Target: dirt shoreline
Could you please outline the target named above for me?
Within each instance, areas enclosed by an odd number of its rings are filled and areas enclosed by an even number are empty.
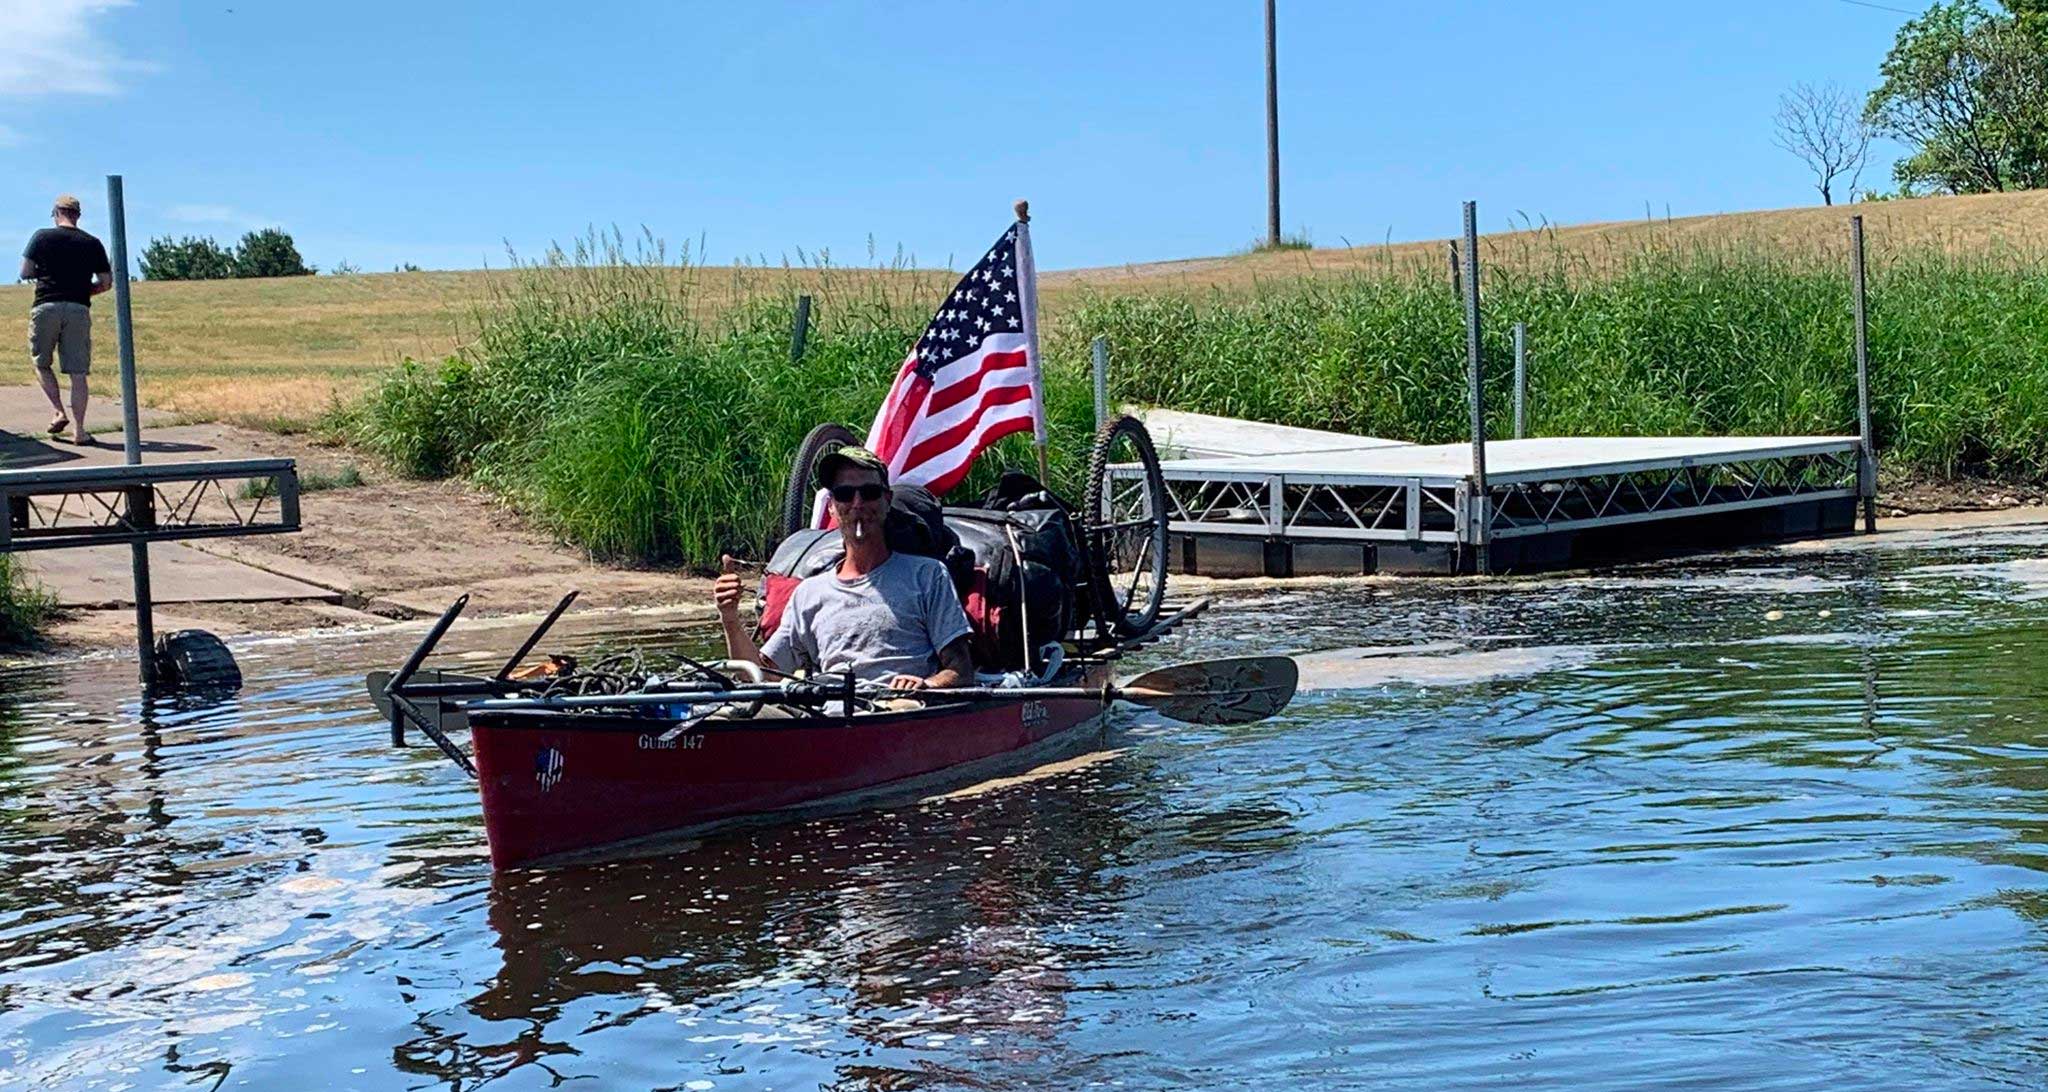
[[[382,627],[437,615],[460,594],[471,595],[466,620],[544,613],[570,588],[581,591],[574,614],[654,609],[681,622],[711,618],[710,579],[681,571],[605,565],[557,542],[500,500],[465,483],[412,481],[394,477],[359,452],[295,436],[210,424],[204,441],[223,458],[289,457],[295,459],[302,479],[356,467],[365,484],[302,494],[301,532],[186,542],[193,549],[317,586],[326,593],[321,599],[250,602],[158,603],[154,615],[156,632],[198,627],[226,638]],[[133,605],[67,610],[46,629],[44,647],[0,656],[0,662],[73,657],[98,650],[131,648],[135,637]]]
[[[471,595],[465,619],[516,618],[544,613],[571,587],[580,591],[574,617],[649,611],[679,625],[711,620],[710,578],[672,569],[627,567],[600,563],[556,541],[500,500],[466,483],[410,481],[385,472],[359,452],[292,436],[212,424],[209,446],[238,457],[282,456],[297,459],[301,475],[332,474],[351,464],[363,475],[364,485],[304,494],[301,533],[199,541],[194,548],[326,589],[325,601],[312,599],[248,603],[159,603],[154,616],[158,633],[197,627],[229,639],[388,627],[438,615],[457,595]],[[1974,480],[1886,480],[1880,499],[1880,535],[2048,521],[2048,488]],[[133,606],[69,610],[47,630],[44,647],[0,656],[0,663],[71,658],[94,651],[131,648],[134,637]],[[1175,578],[1182,588],[1252,588],[1267,581]],[[1385,581],[1394,577],[1337,579]]]

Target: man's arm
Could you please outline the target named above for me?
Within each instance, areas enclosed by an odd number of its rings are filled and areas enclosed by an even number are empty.
[[[889,689],[908,691],[932,688],[954,688],[970,684],[976,677],[967,635],[961,636],[948,643],[939,653],[940,669],[930,676],[922,677],[906,674],[895,675],[888,682]]]
[[[25,255],[21,260],[20,274],[18,279],[23,281],[34,280],[39,277],[39,270],[35,263]]]
[[[95,296],[111,290],[114,286],[114,282],[110,272],[101,272],[93,274],[93,281],[90,288],[90,294]]]
[[[970,649],[970,638],[962,636],[949,643],[939,654],[941,670],[924,680],[926,686],[933,688],[950,688],[968,685],[975,680],[975,670]]]

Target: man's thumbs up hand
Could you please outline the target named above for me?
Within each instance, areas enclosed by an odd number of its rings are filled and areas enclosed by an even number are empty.
[[[739,606],[744,590],[743,583],[738,571],[738,563],[728,554],[723,554],[720,560],[720,575],[714,583],[714,601],[722,619],[738,620]]]

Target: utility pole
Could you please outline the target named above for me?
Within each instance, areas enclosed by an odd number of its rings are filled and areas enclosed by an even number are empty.
[[[1269,199],[1268,204],[1268,245],[1277,248],[1281,241],[1281,221],[1280,217],[1276,37],[1276,0],[1265,0],[1266,84],[1266,107]]]

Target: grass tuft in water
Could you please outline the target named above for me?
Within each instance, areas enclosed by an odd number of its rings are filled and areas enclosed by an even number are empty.
[[[42,629],[56,612],[56,601],[47,591],[32,582],[13,557],[0,553],[0,650],[14,650],[33,646],[39,640]]]

